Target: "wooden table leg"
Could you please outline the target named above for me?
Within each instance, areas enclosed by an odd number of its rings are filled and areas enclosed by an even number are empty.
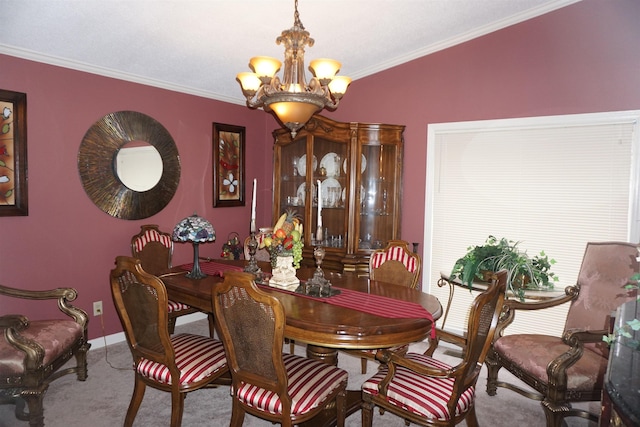
[[[338,353],[337,349],[330,348],[314,345],[308,343],[306,353],[307,351],[307,357],[311,359],[319,360],[331,365],[337,366],[338,362]]]

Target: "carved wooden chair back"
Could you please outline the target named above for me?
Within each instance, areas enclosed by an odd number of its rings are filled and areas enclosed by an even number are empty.
[[[369,262],[369,275],[371,279],[406,286],[412,288],[416,288],[418,283],[421,269],[421,259],[419,255],[409,250],[409,243],[403,240],[390,240],[385,248],[376,250],[372,253]],[[352,351],[361,355],[361,373],[366,374],[368,360],[375,359],[376,349],[372,350]],[[392,350],[402,355],[408,351],[408,345],[395,346]]]
[[[369,274],[372,279],[407,286],[413,288],[417,287],[418,282],[421,270],[421,259],[419,255],[409,250],[409,243],[403,240],[390,240],[385,248],[376,250],[371,255],[369,265]]]
[[[172,257],[174,248],[171,234],[160,231],[158,225],[154,224],[146,224],[141,226],[140,232],[132,237],[131,242],[131,248],[133,257],[140,259],[142,267],[147,273],[157,276],[167,272],[172,266]]]
[[[218,331],[226,349],[232,378],[233,406],[231,425],[241,425],[245,412],[287,426],[300,423],[312,418],[328,405],[335,403],[339,426],[344,426],[347,373],[343,370],[320,361],[291,354],[283,354],[285,318],[284,308],[276,297],[258,289],[251,274],[239,272],[226,272],[222,283],[212,290],[214,310],[216,314]]]
[[[383,363],[380,370],[363,384],[363,426],[371,426],[374,406],[393,413],[406,420],[420,425],[435,426],[452,426],[464,420],[470,425],[478,426],[474,405],[475,395],[475,386],[483,363],[491,344],[503,304],[507,280],[507,271],[503,270],[495,274],[488,289],[476,297],[470,309],[468,323],[469,339],[466,344],[461,362],[456,366],[451,366],[426,354],[408,353],[404,356],[385,350],[378,351],[378,359]]]
[[[174,246],[171,234],[159,230],[158,224],[146,224],[141,226],[140,232],[132,237],[131,244],[132,256],[140,260],[143,270],[148,273],[156,276],[160,276],[168,271],[172,266],[172,258]],[[174,334],[176,321],[178,317],[194,313],[199,311],[185,304],[168,299],[168,314],[169,330],[170,334]],[[210,333],[213,338],[213,317],[209,314]]]
[[[517,390],[522,395],[541,402],[549,427],[560,427],[566,416],[578,416],[596,421],[599,415],[579,408],[572,408],[571,402],[600,401],[602,392],[602,382],[608,361],[608,349],[601,337],[609,332],[610,314],[620,305],[636,297],[624,288],[632,276],[639,271],[638,244],[624,242],[589,242],[586,247],[576,286],[566,287],[564,295],[548,300],[534,303],[509,300],[505,305],[505,311],[493,346],[487,360],[488,372],[487,391],[489,395],[495,395],[498,386]],[[501,336],[504,330],[513,320],[517,311],[544,309],[557,306],[570,301],[563,336],[559,337],[541,334],[514,334]],[[535,392],[498,380],[498,371],[503,367],[533,388]]]
[[[132,425],[143,398],[146,385],[171,393],[172,410],[171,415],[171,426],[181,425],[185,393],[201,388],[211,383],[228,371],[224,349],[220,341],[207,337],[183,333],[170,336],[168,328],[168,300],[165,286],[159,278],[144,271],[138,258],[119,256],[116,260],[116,267],[109,273],[113,300],[124,331],[133,359],[135,376],[134,390],[124,423],[125,427]]]

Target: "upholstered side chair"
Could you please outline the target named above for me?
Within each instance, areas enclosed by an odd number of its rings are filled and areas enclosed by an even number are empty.
[[[388,411],[412,423],[427,426],[453,426],[465,420],[468,427],[477,427],[478,423],[475,410],[475,388],[481,368],[492,341],[504,300],[507,278],[507,270],[502,270],[494,275],[487,290],[477,296],[470,309],[468,323],[469,338],[462,350],[464,354],[459,364],[453,367],[426,354],[408,353],[404,356],[388,350],[379,350],[376,357],[382,364],[375,375],[363,383],[362,427],[371,427],[373,418],[374,407],[378,405],[382,412]]]
[[[232,378],[232,396],[233,402],[231,426],[241,426],[246,413],[286,426],[297,425],[312,418],[330,406],[336,413],[338,427],[344,426],[346,406],[346,390],[348,375],[346,371],[320,361],[291,354],[283,354],[285,315],[284,307],[276,297],[258,289],[251,274],[239,272],[226,272],[224,282],[213,288],[212,297],[217,319],[216,325],[226,351]]]
[[[44,320],[31,320],[24,316],[16,314],[0,315],[0,400],[0,404],[9,403],[16,405],[15,414],[18,419],[29,422],[30,427],[44,426],[44,417],[43,398],[51,382],[65,375],[75,373],[79,381],[85,381],[88,375],[86,354],[90,347],[87,338],[88,317],[86,312],[70,304],[78,296],[74,288],[60,288],[49,290],[30,290],[18,289],[0,285],[0,296],[31,300],[50,300],[45,303],[56,301],[59,309],[67,318]],[[61,369],[74,356],[76,360],[76,367]],[[24,411],[26,403],[28,411]]]
[[[267,234],[272,233],[272,229],[267,229],[266,232],[261,231],[255,236],[259,246],[254,255],[256,261],[270,262],[271,260],[269,251],[265,247],[259,248]],[[249,244],[251,236],[247,236],[244,242],[244,255],[245,259],[250,259],[250,253]],[[295,343],[293,340],[285,339],[285,342],[289,343],[290,347],[290,353],[294,354],[295,348]]]
[[[155,224],[146,224],[141,226],[140,232],[131,238],[131,248],[133,257],[140,259],[143,270],[148,273],[157,276],[167,273],[172,268],[173,242],[170,233],[160,231],[159,226]],[[178,302],[168,299],[169,327],[170,334],[174,333],[177,318],[181,316],[197,312],[198,310],[183,303]],[[210,336],[213,337],[214,329],[214,319],[213,314],[208,313],[210,332]]]
[[[617,307],[635,297],[624,288],[633,274],[638,272],[638,245],[624,242],[599,242],[587,244],[576,285],[567,287],[564,295],[551,300],[536,302],[521,302],[517,300],[508,300],[504,306],[504,311],[492,349],[487,358],[488,374],[487,389],[488,395],[495,395],[498,387],[505,387],[529,398],[540,401],[545,414],[547,427],[561,427],[565,417],[576,416],[598,422],[598,414],[572,407],[571,402],[601,401],[603,378],[608,362],[608,348],[602,339],[610,330],[610,315]],[[542,334],[521,334],[503,335],[504,329],[511,324],[518,310],[535,310],[548,308],[570,302],[563,334],[559,337]],[[497,380],[500,368],[505,368],[536,391],[531,392],[513,384]]]
[[[113,300],[124,331],[133,359],[133,369],[135,373],[134,391],[125,417],[124,426],[132,426],[148,386],[171,393],[171,427],[177,427],[181,425],[186,393],[205,387],[216,381],[225,383],[223,376],[228,373],[227,361],[222,343],[214,338],[184,333],[170,335],[168,328],[168,299],[164,283],[157,277],[143,271],[140,260],[131,257],[119,256],[116,260],[116,267],[109,273]]]
[[[405,286],[416,289],[419,280],[421,269],[421,260],[420,256],[409,249],[409,243],[403,240],[390,240],[385,248],[375,250],[371,255],[369,262],[369,274],[371,279]]]
[[[405,286],[415,289],[419,280],[421,269],[421,259],[419,255],[409,250],[409,243],[403,240],[390,240],[385,248],[375,250],[371,255],[369,262],[369,277],[374,280]],[[374,359],[377,351],[376,349],[351,352],[361,355],[361,373],[366,375],[367,369],[367,361]],[[408,345],[403,345],[389,349],[401,355],[408,351]]]

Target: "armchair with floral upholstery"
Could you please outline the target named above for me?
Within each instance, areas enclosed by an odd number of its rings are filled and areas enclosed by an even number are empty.
[[[624,242],[601,242],[587,244],[576,285],[567,287],[564,295],[548,300],[537,302],[523,302],[514,299],[506,301],[491,350],[486,360],[488,370],[487,391],[488,395],[495,395],[498,387],[508,388],[526,397],[540,401],[549,427],[560,427],[565,417],[576,416],[594,421],[598,421],[598,415],[572,406],[572,402],[600,401],[608,358],[608,348],[602,337],[609,332],[611,314],[618,306],[636,297],[624,287],[638,270],[638,245]],[[540,334],[523,334],[503,335],[505,328],[512,322],[517,311],[545,309],[570,301],[564,331],[561,337],[546,335],[542,324]],[[517,385],[498,380],[498,371],[503,367],[536,391],[531,392]]]
[[[20,314],[6,314],[6,305],[0,318],[0,404],[16,404],[15,413],[17,418],[24,421],[28,420],[31,427],[44,426],[43,398],[51,382],[64,375],[75,373],[79,381],[85,381],[88,373],[86,355],[91,345],[87,342],[87,333],[88,317],[86,312],[70,304],[78,296],[74,288],[60,288],[49,290],[30,290],[18,289],[0,285],[0,298],[16,298],[28,300],[55,300],[61,313],[60,319],[32,320]],[[61,369],[74,355],[77,366]]]

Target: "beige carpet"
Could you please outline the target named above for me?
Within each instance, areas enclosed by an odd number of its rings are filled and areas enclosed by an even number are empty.
[[[54,382],[50,387],[45,397],[45,424],[50,427],[110,427],[122,425],[133,387],[133,375],[130,369],[131,357],[125,342],[108,346],[105,359],[105,348],[92,349],[89,354],[89,377],[86,382],[77,382],[74,376],[66,376]],[[499,389],[496,397],[489,397],[484,390],[487,372],[483,372],[478,383],[476,404],[480,426],[545,426],[545,420],[539,403],[522,397],[508,390]],[[229,425],[231,402],[227,386],[219,388],[195,391],[187,396],[182,426],[224,426]],[[170,402],[168,393],[148,388],[135,422],[135,426],[169,426]],[[367,376],[360,375],[360,359],[340,352],[339,366],[350,372],[349,389],[358,389]],[[13,406],[0,404],[0,427],[28,427],[28,423],[16,420],[13,414]],[[401,427],[405,425],[403,420],[389,413],[382,415],[374,411],[374,427]],[[206,319],[177,327],[177,331],[208,334]],[[247,415],[244,427],[270,427],[274,424]],[[348,417],[345,425],[352,427],[361,426],[360,411]],[[452,350],[439,349],[436,356],[455,364]],[[596,425],[585,420],[573,418],[568,426],[575,427],[592,427]],[[411,351],[422,352],[426,347],[424,343],[412,345]],[[369,376],[375,370],[376,364],[369,362]],[[296,353],[304,354],[303,346],[297,346]],[[507,378],[509,373],[501,372],[501,378]],[[599,404],[591,404],[597,410]]]

